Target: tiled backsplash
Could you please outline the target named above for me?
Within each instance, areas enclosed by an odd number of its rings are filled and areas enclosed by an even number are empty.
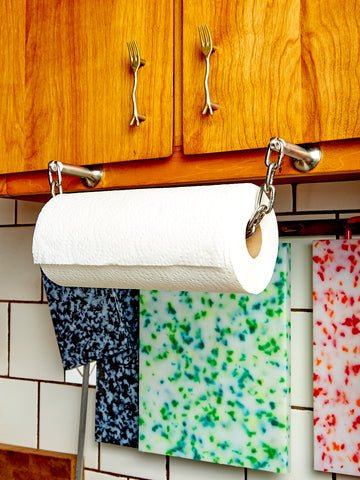
[[[76,453],[81,389],[73,372],[64,373],[41,281],[39,268],[33,265],[31,250],[33,227],[41,205],[29,202],[0,199],[0,443],[17,445],[71,453]],[[125,447],[95,443],[94,437],[95,388],[90,390],[85,452],[85,480],[130,480],[134,479],[159,480],[214,480],[220,477],[226,480],[264,480],[276,478],[291,480],[333,479],[342,480],[357,478],[313,471],[312,434],[312,277],[311,246],[313,238],[286,237],[292,244],[292,284],[291,405],[291,472],[287,474],[276,474],[144,453]],[[360,214],[360,181],[301,184],[297,186],[281,185],[276,188],[276,210],[279,220],[330,218],[340,218]]]

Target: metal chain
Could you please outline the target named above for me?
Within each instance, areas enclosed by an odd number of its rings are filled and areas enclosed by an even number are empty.
[[[265,159],[265,164],[267,168],[267,171],[265,183],[261,186],[257,197],[255,211],[252,216],[247,225],[246,234],[247,238],[254,234],[261,221],[266,214],[270,213],[273,208],[275,197],[275,188],[273,184],[273,181],[275,173],[280,167],[284,154],[284,150],[285,142],[279,138],[272,138],[268,146]],[[278,157],[276,162],[270,160],[271,152],[273,151],[278,152]],[[267,203],[262,203],[264,193],[268,201]]]
[[[61,171],[62,163],[53,161],[48,164],[48,176],[50,187],[52,197],[56,197],[56,189],[58,190],[58,194],[62,194],[63,193],[62,186],[62,180]],[[57,180],[53,180],[53,173],[57,173]]]

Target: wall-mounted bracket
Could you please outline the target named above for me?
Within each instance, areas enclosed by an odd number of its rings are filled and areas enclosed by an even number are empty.
[[[89,188],[93,188],[98,185],[101,179],[103,174],[103,170],[99,167],[95,169],[90,169],[86,167],[77,166],[60,162],[52,161],[48,164],[48,169],[49,181],[51,188],[51,192],[54,197],[55,195],[55,188],[58,188],[59,193],[62,193],[61,180],[61,174],[66,174],[80,177],[83,185]],[[58,181],[54,181],[52,177],[52,173],[56,173],[58,177]]]
[[[295,169],[302,172],[306,172],[310,171],[315,168],[318,164],[321,158],[321,151],[318,146],[310,145],[305,145],[301,146],[294,144],[289,143],[282,139],[278,138],[271,138],[270,143],[270,147],[272,151],[280,152],[280,143],[282,143],[284,156],[285,155],[289,156],[292,164]]]

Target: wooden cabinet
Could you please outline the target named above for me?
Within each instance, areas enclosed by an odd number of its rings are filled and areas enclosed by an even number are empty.
[[[271,137],[277,136],[289,139],[296,144],[301,138],[301,77],[300,0],[281,0],[258,2],[251,0],[225,0],[221,2],[184,0],[184,29],[183,116],[184,154],[193,154],[265,147]],[[197,26],[205,23],[209,26],[213,42],[218,47],[210,58],[209,90],[212,101],[220,105],[213,115],[200,115],[204,105],[204,86],[205,60],[201,53]]]
[[[172,0],[158,0],[154,2],[139,0],[132,2],[121,0],[61,0],[27,0],[26,5],[25,109],[24,114],[25,142],[24,161],[17,165],[9,156],[1,167],[1,173],[46,169],[49,161],[54,160],[80,165],[97,164],[170,156],[172,152],[172,131],[173,31]],[[147,120],[138,127],[131,127],[129,123],[132,115],[131,95],[134,79],[130,66],[127,41],[137,41],[141,56],[147,63],[139,70],[136,97],[139,113],[144,114]],[[22,33],[25,38],[25,28]]]
[[[23,170],[24,162],[24,114],[25,86],[25,0],[2,0],[0,4],[0,16],[1,20],[0,29],[0,140],[0,169],[1,173]]]
[[[303,137],[308,142],[360,137],[360,2],[356,0],[339,1],[335,0],[302,0],[301,5],[302,33],[302,115]]]
[[[360,137],[360,2],[356,0],[340,2],[333,0],[279,0],[259,2],[251,0],[224,0],[220,2],[184,0],[183,51],[184,62],[183,83],[183,145],[185,154],[193,154],[265,147],[273,136],[283,137],[294,143],[304,143]],[[217,50],[211,55],[209,85],[211,98],[221,107],[211,116],[200,115],[204,102],[204,92],[203,83],[205,63],[200,51],[199,37],[196,26],[208,23]]]
[[[1,119],[0,146],[2,154],[0,174],[13,174],[5,178],[8,196],[44,192],[48,162],[54,160],[80,165],[104,164],[107,178],[97,188],[256,179],[265,177],[263,149],[274,135],[293,143],[323,142],[360,137],[360,1],[352,0],[340,3],[336,0],[219,0],[166,0],[129,2],[125,0],[7,0],[1,4],[0,11],[7,20],[2,26],[0,41],[4,58],[6,95],[0,92]],[[331,165],[323,163],[307,176],[360,173],[358,141],[341,144],[341,164],[330,153]],[[208,24],[217,50],[211,55],[209,84],[211,100],[220,106],[213,116],[203,115],[205,60],[200,47],[198,25]],[[129,127],[132,110],[131,95],[133,79],[126,42],[135,39],[147,64],[140,69],[136,96],[139,112],[148,117],[139,127]],[[291,178],[302,175],[291,167],[285,166],[279,174]],[[339,145],[325,144],[324,151],[339,152]],[[22,173],[40,171],[43,179],[39,188],[38,174]],[[345,151],[349,151],[349,164]]]

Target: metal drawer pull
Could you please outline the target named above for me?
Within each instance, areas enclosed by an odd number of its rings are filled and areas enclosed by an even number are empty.
[[[211,53],[215,51],[216,48],[212,45],[212,40],[209,28],[207,24],[199,26],[198,27],[201,45],[201,51],[205,57],[206,63],[206,68],[204,81],[205,97],[205,105],[202,112],[203,115],[207,113],[213,116],[213,111],[219,108],[218,104],[210,102],[210,97],[208,85],[208,81],[210,69],[210,57]]]
[[[141,122],[147,120],[145,115],[138,114],[136,100],[135,96],[137,85],[137,73],[139,68],[145,65],[145,60],[141,59],[139,49],[135,40],[130,42],[127,42],[128,52],[129,50],[130,64],[134,74],[134,84],[132,92],[133,114],[130,122],[130,126],[134,125],[139,126]]]

